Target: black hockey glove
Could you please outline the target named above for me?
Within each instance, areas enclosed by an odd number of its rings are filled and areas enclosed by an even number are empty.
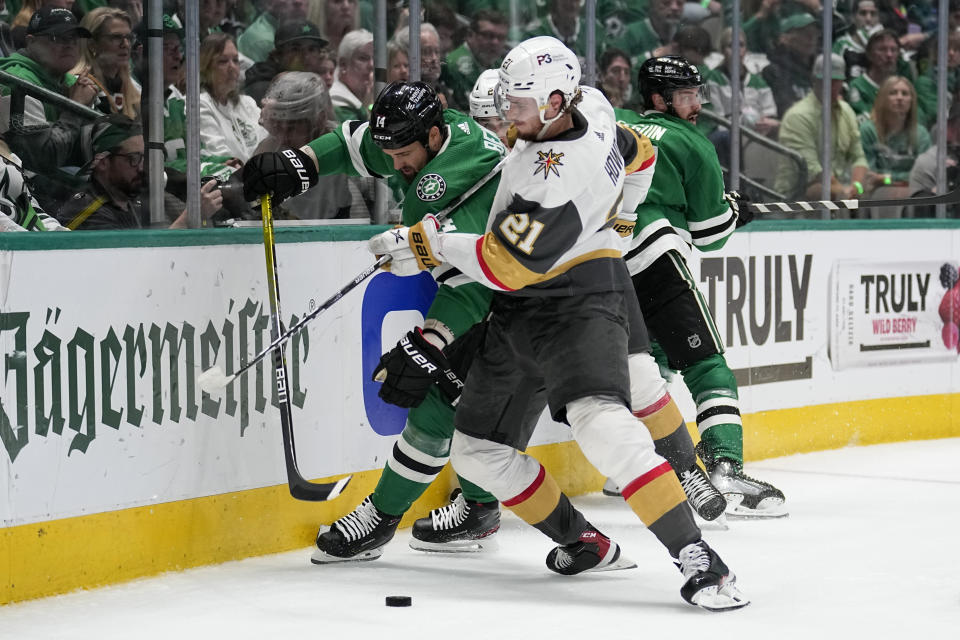
[[[461,384],[451,370],[448,362],[442,351],[425,339],[420,329],[414,329],[406,334],[395,347],[381,357],[379,364],[373,373],[373,379],[383,382],[378,396],[386,402],[404,408],[415,407],[422,403],[434,383],[440,384],[442,392],[452,400],[458,395]]]
[[[736,227],[739,228],[754,220],[754,215],[749,209],[748,205],[750,198],[746,195],[736,191],[733,191],[724,193],[724,198],[728,203],[731,209],[737,216]]]
[[[270,152],[254,155],[242,168],[244,196],[248,202],[268,193],[278,202],[302,193],[317,183],[318,173],[313,161],[300,149],[285,149],[277,152]]]

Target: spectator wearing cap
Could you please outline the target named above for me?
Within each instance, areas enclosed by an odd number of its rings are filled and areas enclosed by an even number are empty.
[[[812,16],[817,16],[821,15],[822,4],[821,0],[759,0],[756,10],[743,24],[744,32],[750,44],[750,50],[759,53],[771,54],[779,45],[779,37],[783,29],[783,20],[791,16],[799,14],[808,14]],[[729,24],[731,15],[727,14],[725,23]],[[724,3],[728,8],[730,3]]]
[[[274,37],[274,47],[264,61],[256,63],[246,72],[244,92],[260,104],[264,94],[276,75],[285,71],[305,71],[320,74],[324,71],[324,62],[329,61],[332,65],[326,39],[322,37],[317,27],[303,19],[293,19],[280,22]]]
[[[230,165],[238,168],[250,158],[259,143],[266,137],[267,133],[259,124],[260,110],[253,98],[239,93],[239,66],[238,53],[232,38],[225,33],[212,33],[205,37],[199,50],[199,65],[201,90],[199,111],[201,146],[205,155],[231,157]]]
[[[339,121],[356,120],[366,121],[369,117],[369,106],[373,98],[372,93],[374,84],[373,35],[365,29],[359,29],[343,35],[337,54],[337,67],[336,78],[329,92]]]
[[[819,48],[819,29],[813,16],[807,13],[798,13],[787,17],[780,21],[780,32],[778,38],[779,47],[768,53],[769,63],[761,72],[763,78],[772,90],[777,107],[778,116],[782,117],[793,104],[808,94],[811,88],[810,77],[811,64]],[[752,37],[747,35],[748,42],[752,42]]]
[[[100,7],[86,14],[80,24],[91,33],[92,37],[84,41],[81,51],[81,60],[70,72],[76,75],[87,75],[97,86],[99,90],[97,107],[106,114],[121,113],[132,119],[139,118],[141,93],[140,88],[131,76],[130,67],[133,38],[131,17],[121,9]]]
[[[856,116],[849,104],[840,97],[845,75],[845,62],[839,54],[832,54],[829,69],[824,70],[823,56],[816,57],[812,75],[812,91],[789,109],[781,121],[779,139],[781,144],[800,153],[807,163],[807,184],[799,184],[798,170],[794,161],[784,158],[779,164],[774,188],[789,198],[798,197],[812,200],[820,198],[823,168],[820,163],[822,119],[822,79],[825,72],[831,75],[831,92],[829,96],[832,123],[831,178],[831,199],[860,198],[877,176],[869,174],[867,161],[863,150]]]
[[[43,88],[66,96],[84,105],[91,105],[96,98],[98,90],[95,84],[85,75],[78,77],[68,73],[80,58],[80,38],[89,38],[91,33],[79,25],[72,12],[62,8],[44,7],[34,13],[27,27],[26,48],[0,60],[0,69],[10,74]],[[12,87],[0,84],[0,130],[5,131],[9,128],[11,119],[21,117],[24,124],[37,125],[58,121],[60,113],[57,108],[30,97],[26,97],[23,113],[10,113]]]
[[[121,115],[112,115],[95,124],[92,145],[94,156],[88,167],[90,180],[88,186],[68,199],[56,214],[61,224],[72,230],[103,230],[136,229],[147,226],[140,198],[145,185],[144,162],[144,141],[140,124]],[[222,200],[216,181],[210,181],[201,188],[201,217],[207,219],[220,208]],[[186,210],[171,224],[171,228],[186,227]]]
[[[25,47],[25,42],[26,30],[32,15],[38,10],[46,6],[64,8],[72,11],[75,0],[24,0],[10,23],[11,27],[10,36],[14,49],[20,49]],[[11,3],[7,2],[6,7],[11,10]]]
[[[471,19],[469,31],[462,45],[448,54],[446,58],[445,79],[452,92],[453,98],[453,106],[462,110],[469,108],[468,96],[481,72],[487,69],[499,67],[506,52],[506,43],[509,27],[508,19],[502,14],[494,11],[480,10],[475,13]]]
[[[262,0],[261,5],[264,11],[247,28],[237,39],[237,45],[240,52],[245,55],[256,63],[263,62],[275,47],[275,37],[277,28],[282,20],[306,20],[307,16],[308,4],[307,0]]]

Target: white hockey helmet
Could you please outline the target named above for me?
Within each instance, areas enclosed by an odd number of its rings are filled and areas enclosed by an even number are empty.
[[[481,73],[474,85],[469,97],[470,116],[474,118],[484,118],[495,117],[499,115],[495,105],[494,95],[499,79],[499,71],[496,69],[487,69]]]
[[[579,91],[578,87],[581,79],[581,68],[577,55],[556,38],[549,36],[538,36],[524,41],[509,51],[499,69],[499,83],[496,95],[499,110],[503,113],[510,109],[507,96],[535,98],[539,109],[541,122],[546,126],[560,115],[547,122],[544,115],[551,94],[558,91],[564,95],[564,107],[572,102]]]

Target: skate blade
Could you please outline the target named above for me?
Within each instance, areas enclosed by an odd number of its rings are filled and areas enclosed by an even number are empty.
[[[745,597],[734,585],[729,583],[721,586],[711,586],[698,591],[692,598],[694,604],[706,610],[713,612],[721,612],[734,610],[742,608],[750,604],[750,600]]]
[[[600,572],[635,569],[638,566],[635,562],[621,554],[616,560],[608,564],[586,570],[584,572]]]
[[[694,511],[695,522],[701,530],[713,530],[726,531],[730,528],[727,521],[726,514],[722,512],[719,516],[713,520],[706,520]]]
[[[356,555],[348,557],[340,557],[331,555],[315,547],[310,559],[311,563],[317,565],[341,563],[358,562],[371,561],[380,557],[383,552],[382,548],[364,551]]]
[[[491,535],[484,538],[465,540],[452,541],[443,543],[437,543],[424,541],[413,538],[409,541],[409,547],[415,550],[430,553],[476,553],[493,552],[499,550],[499,544],[496,538]]]
[[[608,478],[605,483],[602,489],[603,495],[611,497],[621,497],[621,493],[619,488],[615,482],[612,479]]]
[[[784,518],[790,515],[783,505],[783,501],[778,498],[766,498],[759,503],[756,508],[749,508],[739,503],[739,502],[731,508],[729,502],[726,514],[730,519],[737,520],[755,520]]]

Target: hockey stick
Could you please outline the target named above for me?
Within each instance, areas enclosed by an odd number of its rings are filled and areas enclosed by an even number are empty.
[[[960,203],[960,187],[945,194],[912,198],[867,200],[849,199],[833,201],[805,201],[762,203],[746,203],[749,211],[762,214],[771,213],[795,213],[819,210],[856,210],[862,208],[897,206],[931,206],[943,204],[947,205]]]
[[[334,499],[340,494],[352,477],[347,476],[333,483],[313,483],[305,479],[300,472],[297,465],[290,400],[288,392],[288,376],[283,346],[278,346],[273,350],[274,362],[274,371],[283,440],[284,454],[289,491],[295,499],[309,501],[321,501]],[[279,283],[275,248],[271,197],[265,195],[261,200],[261,209],[269,301],[271,314],[271,336],[274,340],[283,333],[279,293]]]
[[[348,293],[391,261],[392,257],[388,254],[382,256],[373,264],[362,271],[350,282],[345,285],[323,303],[306,315],[275,339],[236,372],[228,376],[217,365],[202,372],[197,378],[199,386],[207,391],[227,386],[259,362],[275,348],[285,343],[308,323],[323,312],[331,307]],[[442,222],[452,212],[481,188],[499,172],[506,160],[502,158],[493,169],[446,207],[434,215]]]

